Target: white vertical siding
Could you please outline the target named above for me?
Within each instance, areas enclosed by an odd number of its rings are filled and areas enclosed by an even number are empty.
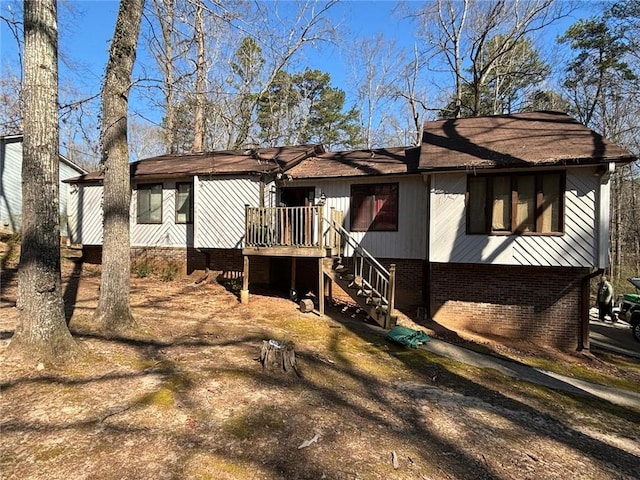
[[[561,236],[526,236],[512,235],[508,236],[466,235],[465,210],[466,173],[439,174],[432,176],[431,190],[432,194],[430,238],[430,260],[436,262],[476,263],[513,265],[589,267],[595,264],[597,243],[596,212],[596,188],[598,181],[592,168],[568,169],[566,180],[565,207],[565,234]]]
[[[69,239],[73,243],[89,245],[102,245],[103,219],[102,213],[103,187],[100,185],[81,185],[69,185],[67,210],[68,210]]]
[[[196,247],[203,248],[242,248],[245,234],[245,204],[252,206],[259,206],[260,198],[260,181],[256,178],[199,178],[197,182],[196,221],[197,237],[195,243]],[[269,185],[265,189],[265,196],[268,192]]]
[[[62,182],[64,180],[78,176],[85,172],[63,161],[59,162],[59,208],[61,220],[60,227],[61,231],[61,235],[68,235],[67,225],[68,209],[67,205],[68,197],[69,184]]]
[[[327,199],[325,209],[325,218],[329,218],[329,212],[331,207],[344,212],[344,228],[350,230],[350,197],[352,184],[399,183],[399,205],[398,232],[353,232],[352,236],[367,250],[374,256],[380,258],[391,258],[424,259],[426,255],[426,225],[427,215],[426,198],[427,192],[421,176],[413,176],[383,177],[353,177],[341,179],[321,179],[313,181],[296,182],[290,186],[315,186],[316,203],[323,192]]]
[[[180,247],[191,246],[193,242],[193,226],[189,224],[175,224],[175,181],[164,181],[163,186],[162,223],[156,224],[137,224],[137,190],[134,185],[132,191],[130,211],[130,243],[132,247],[146,247],[151,246]],[[71,185],[69,193],[69,214],[70,238],[73,243],[79,243],[87,245],[102,245],[103,214],[103,186],[94,185]]]
[[[21,225],[22,205],[22,183],[21,179],[22,167],[22,144],[19,140],[14,142],[3,142],[3,155],[0,155],[0,217],[1,227],[7,228],[12,231],[19,230]]]
[[[136,247],[146,247],[150,246],[169,247],[184,247],[193,245],[193,225],[189,224],[176,224],[175,219],[176,197],[176,193],[175,189],[176,181],[164,181],[163,185],[162,204],[162,223],[156,224],[137,224],[137,190],[134,185],[132,193],[130,217],[131,225],[131,246]],[[188,182],[191,179],[186,179],[182,181]],[[148,182],[151,183],[161,183],[159,182]]]
[[[16,232],[21,229],[22,209],[22,174],[23,144],[20,139],[13,139],[2,142],[2,150],[0,154],[0,226]],[[67,211],[68,185],[62,181],[84,173],[82,169],[76,167],[64,161],[59,161],[58,187],[59,191],[59,211],[61,218],[61,235],[67,235],[67,227],[66,223]]]

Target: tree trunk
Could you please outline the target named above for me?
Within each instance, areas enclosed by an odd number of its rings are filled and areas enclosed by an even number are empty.
[[[56,0],[24,1],[24,95],[22,189],[23,202],[22,215],[22,243],[19,270],[19,295],[20,323],[11,341],[11,352],[20,355],[28,355],[29,360],[52,362],[64,360],[74,355],[77,347],[67,327],[61,289],[59,203],[59,158],[58,149],[59,135],[58,116],[57,19]]]
[[[175,65],[174,64],[173,42],[175,9],[175,0],[156,0],[154,3],[156,14],[161,27],[163,47],[163,52],[158,54],[157,60],[163,73],[164,94],[165,98],[165,115],[164,122],[166,151],[171,154],[176,153],[175,137],[174,78]]]
[[[204,49],[205,45],[202,1],[198,0],[196,4],[196,14],[195,31],[198,48],[196,74],[196,101],[194,119],[194,141],[192,147],[192,152],[203,152],[205,131],[204,118],[204,98],[205,94],[204,90],[206,73],[205,68],[205,64]]]
[[[130,233],[129,226],[131,189],[130,185],[129,156],[127,141],[127,116],[128,96],[131,85],[131,75],[135,58],[143,4],[143,0],[121,0],[114,36],[112,41],[102,94],[102,126],[101,137],[102,161],[104,168],[104,195],[103,202],[104,224],[101,287],[98,306],[94,316],[104,330],[114,332],[133,326],[134,320],[130,307]]]

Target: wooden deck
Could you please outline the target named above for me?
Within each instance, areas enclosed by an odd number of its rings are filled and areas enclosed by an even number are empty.
[[[394,302],[395,294],[395,264],[388,271],[368,252],[359,245],[342,225],[344,213],[331,208],[328,222],[324,218],[324,205],[297,207],[246,207],[245,226],[245,245],[243,249],[243,285],[241,291],[241,303],[247,303],[249,298],[249,272],[250,256],[291,257],[291,291],[296,290],[296,257],[316,258],[318,263],[318,308],[320,315],[324,314],[325,290],[330,299],[332,295],[332,283],[338,285],[382,327],[388,329],[395,324]],[[343,257],[346,245],[353,252],[347,262]]]
[[[333,254],[333,245],[327,241],[323,216],[324,206],[316,206],[290,207],[246,207],[245,226],[245,244],[243,250],[243,255],[260,256],[277,256],[322,258]]]

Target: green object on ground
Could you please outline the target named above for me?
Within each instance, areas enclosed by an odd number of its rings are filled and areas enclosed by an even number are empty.
[[[400,326],[396,326],[388,332],[385,338],[405,346],[408,346],[412,348],[416,348],[421,344],[429,341],[430,337],[422,331],[414,330],[407,327]]]

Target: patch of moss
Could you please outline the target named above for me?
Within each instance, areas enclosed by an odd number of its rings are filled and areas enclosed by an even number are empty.
[[[162,386],[160,389],[144,396],[138,401],[139,404],[145,406],[154,406],[163,408],[168,409],[173,408],[175,401],[176,396],[175,391],[170,388],[166,386]]]
[[[144,406],[155,406],[166,409],[173,408],[176,401],[177,393],[189,387],[191,383],[187,377],[180,373],[175,373],[166,377],[159,389],[146,395],[139,399],[137,403]]]

